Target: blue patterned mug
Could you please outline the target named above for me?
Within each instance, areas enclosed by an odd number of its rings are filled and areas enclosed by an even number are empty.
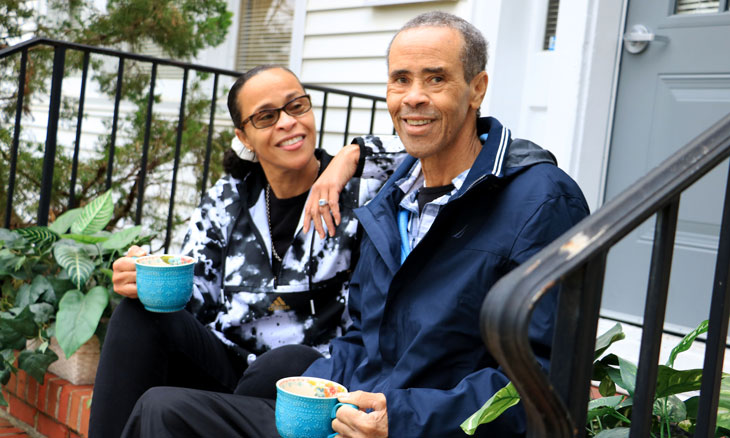
[[[137,258],[135,262],[136,268],[136,278],[138,298],[147,310],[155,312],[171,312],[182,310],[192,295],[194,259],[188,256],[172,255],[151,255]]]
[[[275,413],[277,430],[282,438],[327,438],[336,436],[331,427],[331,423],[338,408],[344,404],[338,402],[337,397],[347,393],[347,389],[341,384],[324,379],[298,376],[280,379],[276,384],[277,394]]]

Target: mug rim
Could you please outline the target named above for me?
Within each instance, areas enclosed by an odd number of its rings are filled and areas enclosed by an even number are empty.
[[[147,268],[158,268],[162,269],[177,268],[184,266],[190,265],[195,263],[195,259],[191,256],[180,254],[166,254],[155,254],[138,257],[135,260],[135,266],[143,266]],[[174,265],[164,264],[166,265],[153,265],[142,263],[140,261],[152,258],[160,258],[163,256],[168,256],[179,257],[186,262],[185,263]]]
[[[317,377],[295,376],[292,376],[278,379],[275,385],[277,390],[277,391],[281,391],[289,395],[300,397],[308,399],[321,400],[331,400],[336,399],[340,396],[348,393],[348,389],[343,385],[337,382],[330,380],[322,378]],[[322,397],[303,395],[294,393],[283,388],[280,385],[286,381],[291,380],[300,380],[298,379],[314,380],[324,382],[332,383],[342,388],[345,391],[339,392],[335,395]]]

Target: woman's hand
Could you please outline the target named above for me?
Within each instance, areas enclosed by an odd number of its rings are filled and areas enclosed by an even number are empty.
[[[345,403],[351,403],[357,405],[360,410],[345,406],[338,409],[336,416],[332,423],[333,430],[338,433],[337,438],[388,438],[388,421],[386,401],[385,395],[381,393],[370,393],[362,391],[355,391],[344,396],[338,397],[338,401]],[[364,412],[368,410],[372,410],[369,412]]]
[[[344,147],[333,159],[313,185],[304,208],[304,215],[303,230],[306,234],[310,228],[310,222],[314,221],[314,227],[321,239],[325,238],[324,223],[330,236],[335,236],[335,227],[340,224],[341,218],[339,206],[339,195],[347,183],[353,176],[357,168],[360,152],[359,145],[352,144]],[[320,205],[320,200],[324,201],[324,205]]]
[[[118,259],[113,263],[113,274],[112,279],[114,291],[123,296],[131,298],[137,298],[136,273],[135,261],[134,257],[141,257],[147,255],[146,251],[136,245],[129,248],[126,256]]]

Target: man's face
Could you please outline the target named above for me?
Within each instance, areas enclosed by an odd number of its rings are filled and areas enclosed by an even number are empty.
[[[476,111],[483,97],[483,89],[480,96],[475,96],[476,89],[465,81],[461,57],[464,39],[458,31],[444,27],[421,27],[402,31],[392,42],[388,60],[389,66],[387,92],[387,104],[395,127],[409,154],[420,159],[445,153],[458,142],[469,141],[468,135],[474,135],[474,119],[467,120],[467,114],[475,115],[470,109]]]

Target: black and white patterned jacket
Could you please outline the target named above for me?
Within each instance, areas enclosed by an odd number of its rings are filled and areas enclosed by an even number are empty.
[[[360,177],[351,179],[342,192],[339,200],[342,219],[335,236],[323,239],[312,229],[304,235],[302,214],[291,245],[283,256],[281,270],[276,276],[271,267],[271,239],[267,222],[264,188],[266,183],[263,173],[258,166],[241,181],[227,174],[213,185],[192,215],[182,252],[196,258],[193,296],[187,308],[225,343],[236,348],[251,361],[259,354],[282,345],[295,343],[309,345],[326,354],[329,341],[343,332],[350,319],[344,314],[349,278],[357,258],[359,243],[358,222],[352,210],[371,200],[406,155],[399,140],[394,137],[381,138],[368,136],[356,139],[361,148]],[[332,157],[319,149],[316,153],[324,169]]]

